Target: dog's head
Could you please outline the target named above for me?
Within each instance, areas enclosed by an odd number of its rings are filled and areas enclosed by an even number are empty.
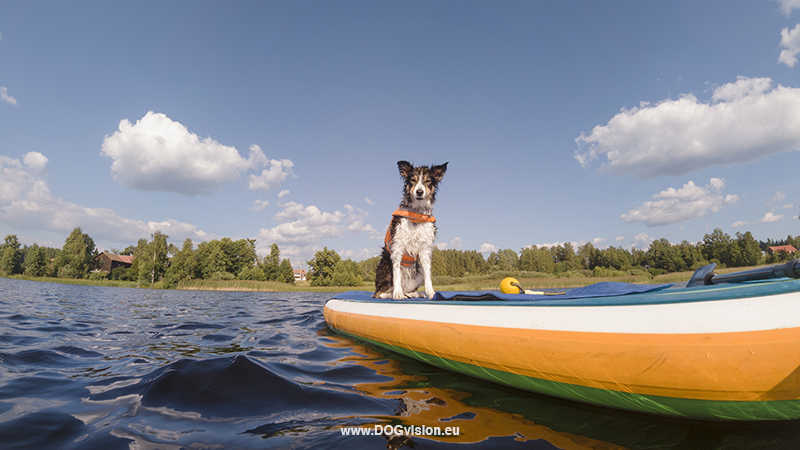
[[[430,212],[434,203],[438,185],[442,179],[447,168],[447,163],[430,167],[426,166],[421,166],[415,167],[407,161],[398,161],[398,166],[400,174],[405,180],[402,204],[417,210]]]

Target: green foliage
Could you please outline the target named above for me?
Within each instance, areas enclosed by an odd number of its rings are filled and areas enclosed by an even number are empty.
[[[312,286],[333,286],[333,275],[336,265],[342,258],[333,250],[329,250],[325,246],[323,250],[316,252],[313,259],[306,262],[310,269],[307,278]]]
[[[295,284],[295,281],[293,269],[291,263],[289,259],[283,259],[279,265],[277,281],[280,282],[292,284]]]
[[[363,279],[363,274],[358,264],[350,259],[341,260],[336,263],[332,276],[332,286],[357,286],[361,284]]]
[[[519,261],[519,256],[516,251],[509,249],[501,249],[496,252],[492,252],[487,259],[488,264],[492,270],[505,270],[503,271],[515,270]]]
[[[90,273],[89,278],[91,280],[103,280],[107,279],[109,274],[103,271],[95,271]]]
[[[150,235],[153,240],[140,239],[134,251],[134,259],[137,263],[138,274],[138,278],[140,285],[152,285],[164,276],[169,265],[168,252],[169,248],[167,242],[168,236],[158,231]]]
[[[281,260],[279,246],[275,243],[273,243],[270,248],[270,254],[264,257],[263,261],[259,265],[264,275],[266,281],[275,281],[294,284],[295,283],[293,270],[290,260],[286,259]]]
[[[451,249],[447,250],[440,250],[434,246],[432,254],[432,276],[441,276],[462,277],[468,275],[485,273],[492,268],[486,261],[480,253],[474,250],[470,251],[464,251]]]
[[[25,274],[34,277],[41,277],[45,276],[50,272],[49,267],[48,260],[46,256],[46,249],[43,247],[39,247],[36,243],[27,250],[25,261]]]
[[[268,281],[276,281],[278,278],[278,274],[280,266],[280,251],[277,244],[273,243],[270,248],[270,254],[264,257],[261,267],[265,275],[265,279]]]
[[[266,277],[264,271],[254,266],[252,267],[247,267],[241,270],[236,278],[240,280],[262,281],[266,281]]]
[[[108,278],[112,280],[129,281],[135,281],[134,276],[133,276],[135,272],[133,268],[127,268],[119,266],[112,269],[108,277]]]
[[[175,252],[165,275],[165,282],[171,286],[176,285],[180,281],[194,278],[197,271],[197,261],[196,256],[191,239],[187,238],[184,242],[181,250]]]
[[[363,278],[365,282],[375,282],[375,274],[381,258],[380,255],[372,258],[362,261],[358,263],[362,272],[365,276]]]
[[[8,275],[21,274],[23,266],[23,256],[20,248],[20,244],[16,235],[6,235],[4,244],[0,248],[0,270],[1,270]]]
[[[217,281],[222,280],[235,280],[236,278],[234,275],[226,271],[219,271],[210,275],[209,280],[213,280]]]
[[[97,255],[97,251],[93,239],[87,234],[83,233],[80,227],[76,227],[70,234],[65,241],[64,246],[55,261],[55,267],[59,277],[66,278],[87,278],[91,270],[95,267],[95,263],[94,259]]]

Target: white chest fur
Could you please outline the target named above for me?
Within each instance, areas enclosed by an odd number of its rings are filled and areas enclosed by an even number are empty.
[[[402,218],[395,230],[392,245],[392,252],[405,253],[414,256],[418,256],[430,252],[435,238],[435,225],[429,222],[423,223],[414,223],[406,218]]]

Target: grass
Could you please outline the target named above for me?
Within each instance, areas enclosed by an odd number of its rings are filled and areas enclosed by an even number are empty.
[[[263,292],[341,292],[351,290],[374,291],[373,282],[365,282],[358,286],[346,287],[328,286],[322,287],[312,286],[306,281],[299,282],[295,285],[277,282],[265,282],[241,280],[187,280],[179,282],[177,289],[184,290]],[[551,276],[528,278],[517,278],[521,285],[528,289],[561,289],[579,287],[605,281],[645,284],[655,284],[685,282],[691,278],[692,271],[671,273],[652,277],[645,275],[610,277],[561,277]],[[482,277],[450,279],[458,282],[450,284],[434,284],[434,288],[438,291],[498,290],[502,278],[492,279]],[[29,277],[21,275],[15,275],[10,278],[53,283],[135,288],[138,283],[130,281],[75,279],[40,277]],[[721,269],[715,270],[719,274],[749,270],[756,266]]]
[[[86,285],[99,286],[114,287],[137,288],[137,282],[130,281],[110,280],[71,279],[67,278],[41,277],[33,277],[21,275],[14,275],[8,278],[27,280],[32,281],[77,285]]]

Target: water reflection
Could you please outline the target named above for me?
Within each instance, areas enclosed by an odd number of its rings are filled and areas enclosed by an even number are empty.
[[[386,381],[354,384],[354,388],[367,395],[400,400],[406,407],[392,416],[373,416],[374,422],[405,425],[460,426],[460,437],[413,437],[414,442],[424,439],[447,442],[476,443],[500,437],[510,437],[517,441],[543,440],[561,449],[612,449],[616,448],[653,449],[800,449],[800,421],[740,423],[693,421],[638,414],[560,400],[508,388],[435,368],[397,354],[355,341],[327,329],[319,332],[332,347],[352,350],[350,355],[340,360],[369,368],[386,377]]]

